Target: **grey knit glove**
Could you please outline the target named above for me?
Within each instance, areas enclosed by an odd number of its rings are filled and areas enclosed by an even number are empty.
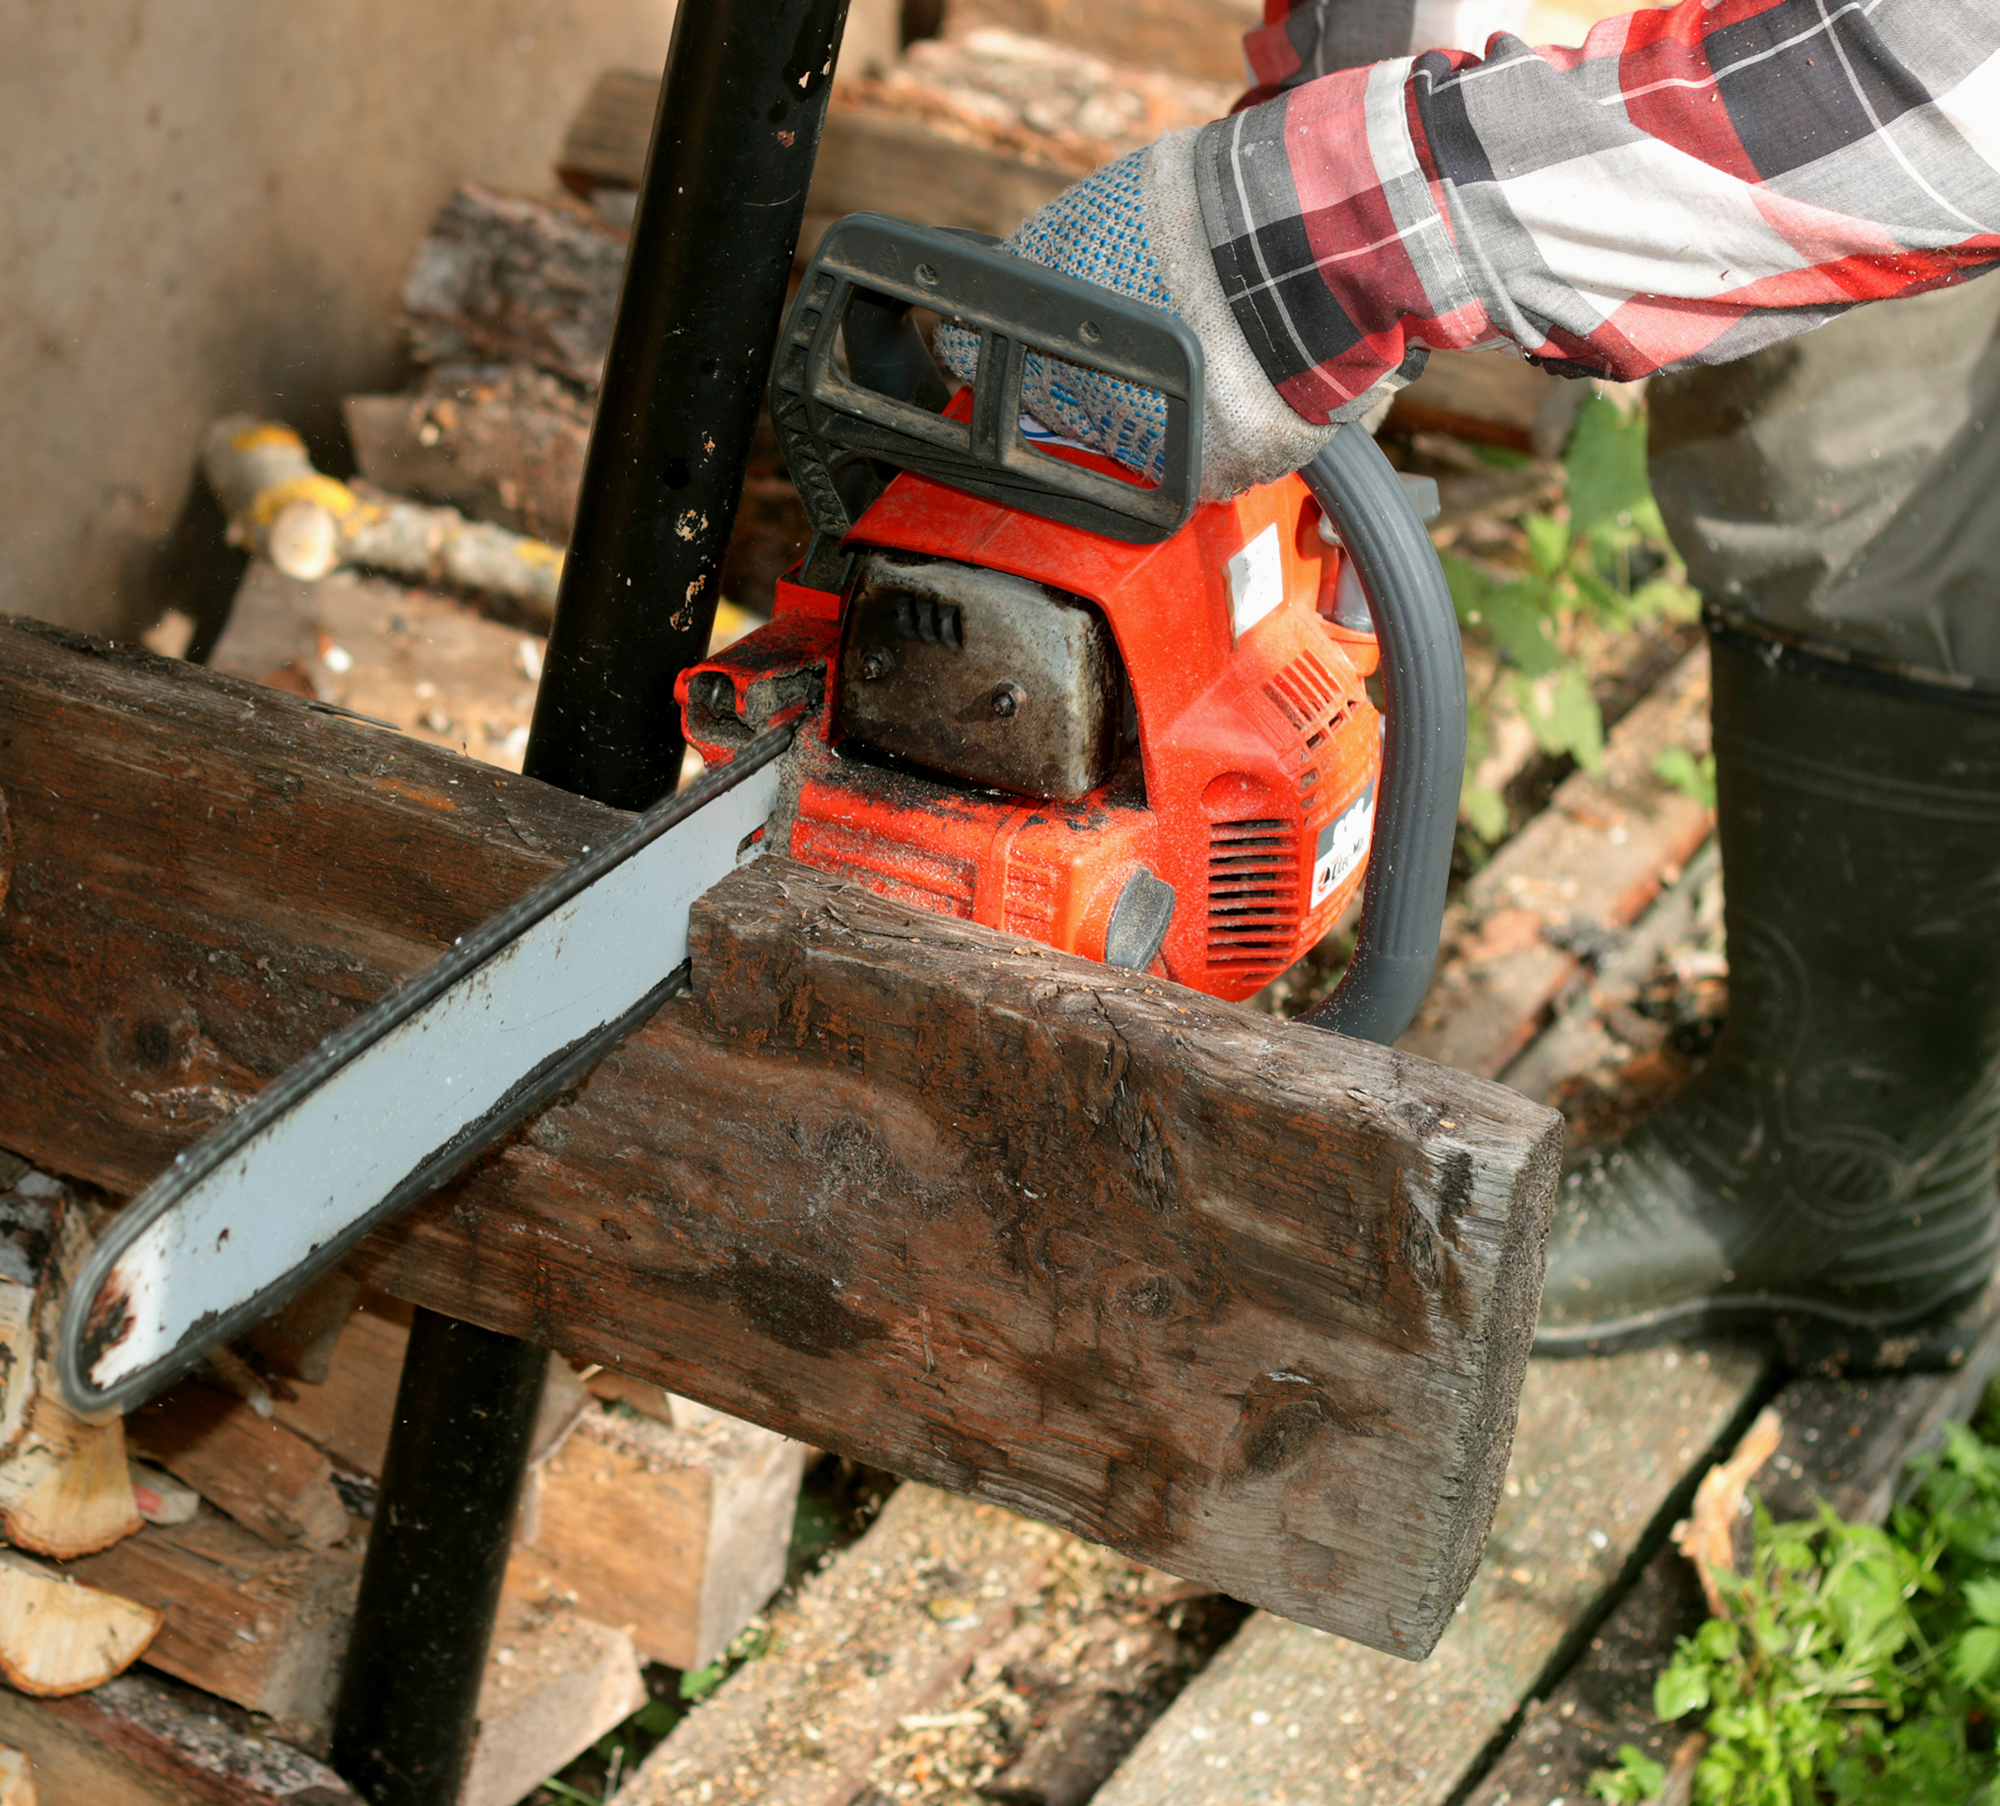
[[[1170,135],[1097,171],[1044,206],[1005,244],[1015,254],[1173,312],[1192,326],[1204,349],[1205,373],[1202,496],[1216,500],[1285,475],[1310,459],[1336,429],[1304,420],[1281,399],[1254,358],[1226,302],[1212,262],[1196,195],[1193,158],[1197,129]],[[1026,365],[1022,405],[1050,431],[1101,451],[1158,480],[1163,465],[1164,401],[1153,393],[1052,358],[1031,355]],[[939,353],[961,378],[971,380],[977,364],[977,335],[944,325],[935,338]]]

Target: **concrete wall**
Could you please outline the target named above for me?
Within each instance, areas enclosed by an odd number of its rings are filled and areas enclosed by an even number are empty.
[[[600,67],[663,64],[674,0],[444,0],[0,0],[0,599],[0,608],[107,632],[133,632],[215,568],[214,527],[193,490],[195,444],[205,422],[228,408],[268,411],[299,425],[325,460],[339,460],[338,398],[401,381],[393,298],[412,248],[435,209],[460,177],[543,191],[564,126]]]

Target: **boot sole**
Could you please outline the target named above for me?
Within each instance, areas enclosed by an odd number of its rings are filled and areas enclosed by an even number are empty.
[[[1610,1354],[1710,1334],[1753,1335],[1769,1343],[1788,1366],[1802,1372],[1867,1375],[1947,1370],[1963,1365],[1991,1319],[1986,1281],[1952,1294],[1918,1316],[1883,1322],[1853,1317],[1798,1299],[1772,1294],[1703,1299],[1598,1325],[1536,1330],[1534,1353],[1559,1359]]]

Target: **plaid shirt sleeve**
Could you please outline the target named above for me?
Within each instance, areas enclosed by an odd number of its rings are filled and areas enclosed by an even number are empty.
[[[1602,23],[1579,49],[1532,49],[1512,35],[1493,38],[1484,57],[1444,50],[1313,75],[1362,38],[1333,36],[1341,0],[1269,0],[1270,22],[1248,41],[1253,70],[1281,92],[1204,129],[1194,159],[1201,206],[1221,284],[1263,370],[1301,416],[1322,421],[1424,351],[1511,342],[1556,370],[1628,380],[1681,365],[1724,362],[1817,325],[1858,303],[1960,282],[2000,261],[2000,5],[1990,0],[1694,0]],[[1358,0],[1354,31],[1383,32],[1381,8],[1413,9],[1425,0]]]
[[[1435,48],[1479,49],[1497,32],[1522,32],[1534,0],[1268,0],[1266,23],[1243,37],[1246,60],[1256,85],[1238,104],[1238,108],[1270,99],[1288,89],[1337,70],[1358,67]]]

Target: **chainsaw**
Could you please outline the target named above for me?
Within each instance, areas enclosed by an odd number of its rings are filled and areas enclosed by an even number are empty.
[[[1464,673],[1449,595],[1412,496],[1365,431],[1343,428],[1304,472],[1226,501],[1200,503],[1202,359],[1198,339],[1178,318],[1014,257],[989,239],[858,214],[830,228],[804,278],[778,344],[770,408],[814,533],[765,625],[682,673],[676,695],[703,775],[493,918],[282,1076],[121,1211],[74,1287],[63,1317],[58,1369],[76,1409],[130,1409],[283,1303],[379,1226],[557,1096],[687,983],[689,908],[741,862],[772,849],[898,901],[1235,1001],[1253,994],[1326,936],[1358,893],[1364,898],[1355,953],[1335,994],[1300,1021],[1386,1043],[1415,1015],[1435,959],[1464,753]],[[1167,423],[1157,482],[1038,428],[1020,402],[1029,357],[1054,358],[1156,395]],[[925,348],[919,309],[979,337],[977,379],[954,390]]]

